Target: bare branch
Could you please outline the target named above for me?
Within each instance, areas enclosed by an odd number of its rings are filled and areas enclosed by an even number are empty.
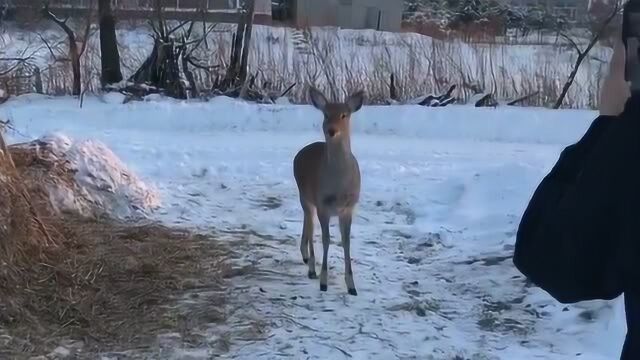
[[[86,48],[91,26],[91,16],[93,5],[93,0],[91,0],[91,7],[89,10],[89,14],[85,28],[84,39],[80,50],[78,47],[76,33],[66,24],[66,21],[62,21],[55,16],[49,9],[48,2],[43,5],[42,12],[44,17],[57,24],[67,35],[69,43],[68,48],[68,52],[71,63],[71,66],[73,74],[73,88],[72,93],[77,96],[81,96],[82,88],[82,83],[81,79],[82,75],[81,66],[81,58]]]
[[[162,1],[160,0],[155,0],[155,7],[159,28],[159,34],[160,38],[165,39],[166,33],[166,24],[164,20],[163,11],[164,7],[163,9]]]
[[[91,31],[91,27],[94,10],[94,1],[92,0],[89,3],[89,4],[86,22],[83,35],[83,40],[82,45],[79,51],[79,56],[81,56],[85,53],[87,46],[89,42],[89,39],[92,34]]]
[[[580,48],[577,44],[571,37],[564,33],[561,33],[560,36],[569,42],[577,52],[579,56],[582,56],[583,54],[582,50]]]
[[[185,42],[181,45],[186,46],[187,46],[195,44],[198,44],[202,42],[202,38],[198,39],[196,39],[186,42]]]
[[[186,54],[189,58],[191,56],[193,52],[199,48],[201,46],[202,42],[206,42],[206,40],[208,36],[215,28],[217,24],[214,24],[207,29],[203,35],[195,44]]]
[[[24,56],[29,48],[27,47],[20,52],[20,57],[16,57],[0,58],[0,62],[16,62],[9,67],[9,68],[4,70],[0,72],[0,76],[4,76],[12,72],[21,65],[25,64],[29,65],[29,61],[33,60],[35,55],[39,51],[37,50],[33,51],[30,55]]]
[[[15,70],[21,63],[22,62],[19,62],[15,64],[8,69],[0,72],[0,76],[4,76],[9,74]]]
[[[512,100],[507,103],[508,106],[512,106],[524,101],[525,101],[539,94],[539,91],[536,91],[536,92],[526,95],[516,99]]]
[[[33,57],[31,55],[30,57],[22,58],[13,57],[5,58],[0,58],[0,61],[10,61],[25,62],[33,59]]]
[[[619,3],[616,2],[614,9],[604,21],[596,32],[592,40],[586,49],[585,48],[585,53],[588,53],[595,45],[597,43],[604,32],[613,19],[615,18],[619,11],[620,10]]]
[[[186,33],[185,37],[186,39],[190,39],[191,36],[195,25],[195,21],[192,21]]]
[[[187,62],[191,65],[195,67],[206,71],[211,71],[220,68],[220,65],[218,65],[208,66],[196,63],[192,58],[188,57],[187,58]]]
[[[61,20],[52,13],[49,9],[49,4],[47,3],[46,2],[42,10],[42,15],[46,18],[52,21],[58,25],[69,37],[75,39],[75,35],[71,28],[67,25],[68,18],[64,20]]]
[[[157,38],[161,38],[162,36],[159,31],[156,27],[154,22],[153,20],[149,20],[149,24],[151,27]]]
[[[280,96],[281,97],[283,97],[287,95],[296,85],[296,83],[294,83],[286,89]]]
[[[193,26],[193,21],[184,21],[174,28],[170,30],[166,33],[166,37],[168,37],[177,31],[183,28],[183,27],[191,22],[192,25],[190,26]]]
[[[597,43],[611,21],[618,15],[620,8],[619,4],[616,3],[614,8],[607,18],[602,23],[600,27],[594,32],[588,45],[584,51],[580,52],[572,70],[553,108],[557,109],[561,107],[568,92],[575,79],[575,78],[582,63],[592,49]]]
[[[70,61],[70,59],[69,58],[59,57],[55,54],[53,49],[50,45],[48,41],[43,37],[41,33],[37,33],[41,40],[45,45],[48,49],[51,55],[54,59],[56,61]]]

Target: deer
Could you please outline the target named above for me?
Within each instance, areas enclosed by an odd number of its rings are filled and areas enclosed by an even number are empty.
[[[317,215],[321,228],[323,251],[323,258],[320,276],[320,290],[326,293],[328,272],[327,266],[330,241],[330,221],[332,217],[338,217],[344,255],[345,281],[349,295],[358,296],[354,283],[350,251],[351,229],[353,214],[360,197],[361,177],[358,161],[351,151],[350,125],[351,115],[363,107],[365,95],[364,91],[358,91],[350,95],[345,102],[329,102],[323,93],[311,86],[308,93],[312,105],[323,113],[324,119],[322,127],[325,141],[311,143],[300,150],[295,157],[293,162],[294,176],[299,192],[300,201],[304,216],[300,247],[303,262],[308,265],[308,279],[316,279],[314,244],[314,215]]]

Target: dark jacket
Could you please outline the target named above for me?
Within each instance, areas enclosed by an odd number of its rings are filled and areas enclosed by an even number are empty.
[[[640,122],[640,98],[627,102],[624,113],[617,117],[601,116],[596,119],[580,141],[564,149],[558,161],[536,190],[522,218],[517,235],[514,257],[514,265],[535,284],[548,292],[560,302],[567,303],[598,299],[610,300],[617,297],[639,279],[640,267],[636,241],[640,235]]]

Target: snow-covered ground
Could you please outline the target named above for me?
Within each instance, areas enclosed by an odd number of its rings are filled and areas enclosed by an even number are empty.
[[[0,106],[0,118],[12,120],[18,131],[10,134],[12,141],[24,141],[56,130],[75,139],[97,139],[108,145],[132,170],[162,193],[162,207],[154,216],[165,221],[204,228],[214,228],[244,242],[240,262],[253,264],[257,271],[234,280],[235,292],[249,303],[240,313],[257,317],[270,327],[262,340],[235,341],[225,358],[254,359],[581,359],[596,360],[617,358],[624,335],[624,315],[620,301],[561,306],[537,288],[527,287],[510,260],[519,217],[538,182],[553,165],[562,147],[578,139],[596,114],[592,112],[511,108],[483,109],[461,106],[426,108],[414,106],[366,107],[353,118],[353,150],[360,161],[363,179],[361,203],[353,227],[352,253],[358,297],[347,296],[344,284],[342,255],[337,228],[332,228],[328,293],[320,293],[318,280],[309,280],[298,249],[302,215],[292,174],[292,158],[303,145],[320,138],[321,113],[307,106],[257,106],[219,97],[209,102],[182,102],[158,98],[122,105],[120,95],[85,99],[82,109],[76,99],[24,96]],[[165,357],[184,358],[208,358],[215,349],[176,349]]]

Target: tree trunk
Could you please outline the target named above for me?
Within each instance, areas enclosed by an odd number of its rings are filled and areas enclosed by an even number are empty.
[[[81,83],[81,67],[79,50],[76,43],[75,36],[69,36],[69,55],[71,62],[73,77],[73,82],[72,95],[79,96],[81,93],[82,88]]]
[[[41,71],[39,67],[35,66],[34,69],[34,73],[35,81],[34,79],[35,85],[35,89],[36,93],[41,94],[43,94],[43,85],[42,80]]]
[[[99,16],[100,36],[101,64],[101,83],[103,87],[106,85],[120,82],[123,78],[120,66],[120,58],[115,27],[116,22],[112,12],[110,0],[99,0],[98,5]]]
[[[395,84],[395,75],[392,73],[390,77],[390,99],[398,101],[398,97],[397,90]]]
[[[581,51],[576,43],[567,36],[565,37],[574,47],[578,53],[578,57],[568,79],[563,87],[563,89],[553,108],[558,109],[561,107],[568,92],[573,83],[582,63],[592,49],[597,43],[609,24],[615,17],[618,13],[620,8],[616,2],[613,10],[604,21],[593,35],[588,45],[584,51]]]
[[[586,52],[583,57],[582,54],[578,56],[576,63],[573,68],[566,82],[563,87],[562,91],[553,108],[558,109],[561,107],[568,92],[573,83],[578,72],[581,64],[586,56]]]
[[[223,86],[226,88],[227,87],[235,86],[236,81],[240,68],[240,64],[242,53],[247,18],[244,13],[245,9],[242,10],[244,11],[240,13],[238,17],[238,23],[234,41],[232,47],[232,51],[230,63],[227,72]]]
[[[255,0],[247,0],[246,7],[246,24],[245,28],[244,41],[242,51],[242,55],[240,67],[239,76],[240,83],[244,83],[246,81],[248,70],[248,63],[249,51],[251,43],[252,35],[252,29],[255,10]]]
[[[181,58],[182,60],[182,69],[188,82],[189,82],[189,86],[191,89],[191,98],[195,98],[199,96],[199,93],[196,82],[193,72],[189,69],[189,64],[188,59],[184,53],[183,51],[183,54]]]
[[[42,10],[43,15],[58,25],[67,35],[69,43],[69,59],[71,63],[73,76],[73,82],[72,93],[75,97],[81,95],[81,91],[82,87],[81,82],[81,67],[80,60],[82,53],[78,47],[75,32],[67,25],[66,20],[64,21],[60,20],[48,10],[48,4],[45,4]],[[85,37],[83,46],[83,48],[88,40],[89,39]],[[87,24],[90,25],[89,18]],[[88,32],[84,35],[88,36]]]

